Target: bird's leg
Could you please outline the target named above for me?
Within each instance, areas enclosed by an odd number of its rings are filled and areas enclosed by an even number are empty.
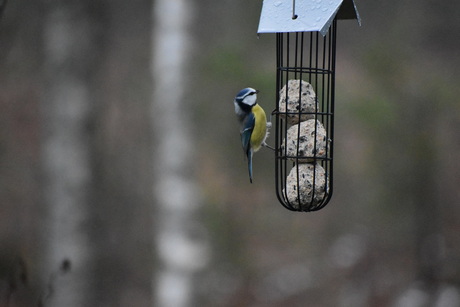
[[[271,147],[271,146],[264,142],[263,144],[262,142],[262,146],[267,147],[267,148],[272,150],[275,151],[276,151],[275,148]]]
[[[272,123],[271,119],[272,119],[273,112],[275,112],[275,110],[270,114],[269,121],[267,121],[266,125],[267,129],[270,129],[272,127]],[[265,141],[264,139],[264,143],[263,141],[262,146],[266,147],[274,151],[276,151],[275,148],[272,147],[268,145]],[[267,135],[268,137],[268,133],[267,131]]]

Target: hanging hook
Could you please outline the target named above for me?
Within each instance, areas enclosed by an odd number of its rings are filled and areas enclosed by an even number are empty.
[[[292,11],[292,18],[293,20],[297,19],[298,15],[296,14],[295,13],[295,0],[293,0]]]

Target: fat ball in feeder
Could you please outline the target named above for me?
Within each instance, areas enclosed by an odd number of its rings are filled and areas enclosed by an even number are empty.
[[[296,210],[312,210],[321,205],[325,197],[329,192],[329,184],[328,177],[323,167],[318,164],[304,163],[306,164],[299,164],[293,167],[287,177],[286,186],[283,191],[290,206]]]
[[[289,80],[287,84],[280,90],[279,97],[279,107],[280,117],[287,120],[288,124],[293,125],[305,120],[314,118],[315,114],[318,109],[318,101],[314,90],[311,84],[303,80]]]
[[[325,158],[327,150],[327,133],[320,121],[314,119],[310,119],[290,127],[287,131],[286,137],[281,146],[281,152],[286,155],[286,157],[293,161],[298,163],[315,162],[315,158]]]

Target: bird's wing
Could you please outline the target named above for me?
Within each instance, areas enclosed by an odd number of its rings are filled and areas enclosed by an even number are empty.
[[[255,118],[253,113],[251,112],[246,118],[243,122],[243,123],[241,131],[241,139],[243,148],[245,153],[248,154],[248,152],[250,148],[250,141],[252,133],[254,128],[255,122]]]

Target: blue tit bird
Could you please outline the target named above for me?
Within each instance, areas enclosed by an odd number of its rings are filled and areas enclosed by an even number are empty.
[[[265,143],[266,138],[268,134],[267,131],[267,119],[264,110],[257,103],[257,94],[259,91],[252,88],[246,88],[239,91],[234,100],[235,112],[241,125],[240,133],[241,137],[242,146],[248,161],[248,168],[250,181],[252,184],[252,159],[253,153],[258,151]]]

